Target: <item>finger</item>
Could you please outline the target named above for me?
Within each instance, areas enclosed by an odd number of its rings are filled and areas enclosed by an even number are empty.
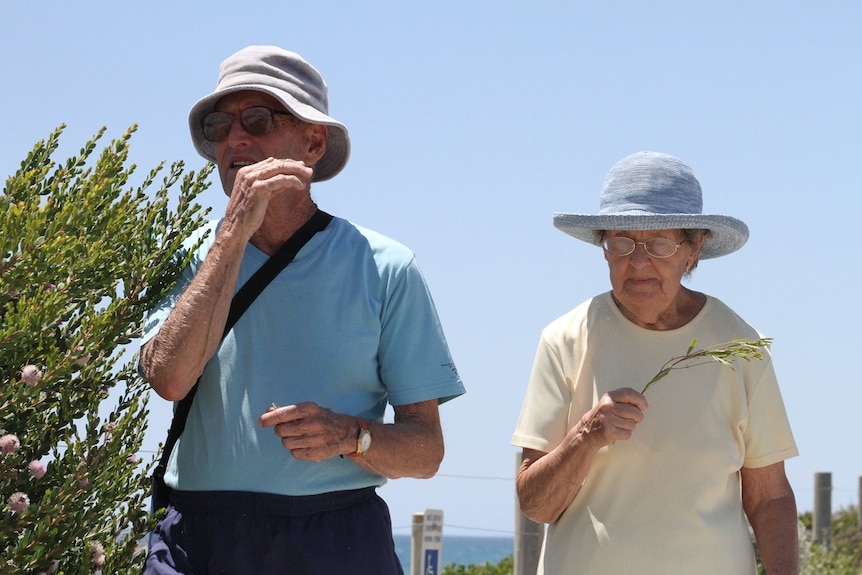
[[[609,394],[605,394],[597,405],[592,410],[594,414],[598,419],[613,424],[615,421],[630,420],[637,423],[643,419],[643,411],[636,405],[622,401],[618,401],[619,397],[615,400],[613,395]]]
[[[629,404],[635,407],[641,411],[646,411],[649,406],[648,402],[645,396],[632,388],[622,388],[610,391],[605,394],[607,396],[615,403],[625,404]]]
[[[627,429],[617,428],[612,435],[613,439],[610,443],[612,444],[617,441],[625,441],[630,440],[634,432],[634,429]]]
[[[274,426],[273,430],[275,434],[281,441],[284,446],[289,449],[304,447],[310,447],[314,446],[313,437],[302,429],[300,424],[293,422],[287,423],[280,423]]]
[[[332,458],[339,454],[337,441],[320,437],[314,437],[302,436],[293,438],[282,438],[282,445],[289,450],[292,456],[296,459],[315,461],[320,461]]]
[[[582,418],[582,427],[590,441],[595,447],[601,447],[619,440],[628,440],[639,423],[643,420],[644,414],[637,406],[623,402],[615,402],[613,397],[621,398],[618,394],[608,393],[603,396],[599,403]]]
[[[281,159],[269,158],[248,167],[252,170],[254,179],[259,180],[268,181],[277,185],[275,189],[285,186],[302,189],[307,188],[313,175],[313,170],[301,161],[286,159]]]
[[[279,407],[273,410],[271,405],[259,419],[259,424],[263,427],[271,427],[280,423],[287,423],[312,418],[324,410],[314,402],[300,402],[302,403]]]
[[[291,456],[295,459],[318,462],[332,457],[333,456],[319,449],[303,448],[290,449]]]
[[[234,203],[267,202],[274,195],[290,189],[307,189],[313,175],[313,170],[302,163],[290,160],[277,160],[270,158],[257,163],[238,169],[231,196]]]
[[[631,431],[635,429],[644,419],[643,412],[634,408],[630,407],[618,413],[615,413],[613,417],[608,418],[608,422],[614,427],[622,430]]]
[[[278,424],[297,420],[302,417],[298,410],[296,405],[277,407],[274,404],[267,408],[266,412],[259,417],[259,425],[264,428],[268,427],[272,427]]]
[[[290,189],[304,189],[305,183],[296,176],[286,176],[282,174],[275,174],[270,177],[263,177],[257,174],[246,178],[236,180],[229,200],[228,210],[237,211],[243,213],[258,213],[260,209],[264,211],[273,197]]]

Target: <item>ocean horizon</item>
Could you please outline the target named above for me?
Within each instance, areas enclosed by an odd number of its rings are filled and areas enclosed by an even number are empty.
[[[479,565],[488,562],[496,564],[514,552],[514,536],[478,536],[444,535],[442,546],[440,569],[451,564],[462,565]],[[393,534],[396,552],[403,568],[405,575],[411,575],[411,536],[407,534]]]

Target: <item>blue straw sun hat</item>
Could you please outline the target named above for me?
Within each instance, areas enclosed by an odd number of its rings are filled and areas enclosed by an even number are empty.
[[[745,223],[733,217],[702,214],[702,189],[690,167],[675,157],[657,152],[639,152],[626,157],[613,166],[606,177],[600,197],[600,209],[598,214],[592,215],[565,213],[554,213],[553,220],[555,227],[574,237],[595,245],[600,245],[594,231],[602,230],[706,229],[710,231],[700,254],[700,259],[714,258],[732,253],[742,247],[748,239],[749,231]]]
[[[350,155],[350,143],[347,127],[328,115],[328,88],[320,73],[296,53],[272,46],[249,46],[232,55],[222,62],[217,86],[214,92],[198,101],[189,112],[189,125],[194,146],[205,159],[215,163],[213,144],[204,137],[202,126],[203,117],[214,109],[218,100],[228,94],[246,90],[257,91],[269,94],[282,103],[293,115],[307,122],[327,126],[328,134],[325,153],[315,167],[313,181],[322,181],[332,178],[344,168]]]

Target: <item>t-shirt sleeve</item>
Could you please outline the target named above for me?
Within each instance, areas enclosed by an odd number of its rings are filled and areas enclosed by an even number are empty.
[[[763,467],[799,455],[791,429],[773,367],[770,359],[756,385],[752,388],[748,402],[748,425],[744,432],[745,452],[744,467],[751,468]]]
[[[436,399],[443,403],[466,392],[454,363],[430,292],[415,258],[411,257],[409,261],[392,273],[383,311],[379,365],[381,379],[389,395],[389,402],[395,406]]]
[[[543,338],[539,343],[525,397],[512,441],[514,446],[548,452],[562,442],[568,430],[569,408],[572,402],[571,391],[558,354]]]

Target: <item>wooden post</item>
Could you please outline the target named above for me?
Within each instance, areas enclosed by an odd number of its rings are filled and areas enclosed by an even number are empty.
[[[515,521],[515,531],[513,560],[514,566],[514,575],[536,575],[540,555],[544,536],[544,525],[533,521],[526,517],[520,510],[520,506],[516,492],[515,497],[515,508],[516,512]],[[522,453],[518,452],[516,456],[516,475],[522,461]]]
[[[813,524],[813,534],[814,540],[823,545],[828,546],[830,542],[831,534],[831,496],[832,492],[831,481],[831,473],[827,472],[815,473]]]
[[[424,522],[424,513],[421,512],[417,513],[413,513],[412,518],[411,543],[411,575],[421,575],[422,569],[422,542]]]

